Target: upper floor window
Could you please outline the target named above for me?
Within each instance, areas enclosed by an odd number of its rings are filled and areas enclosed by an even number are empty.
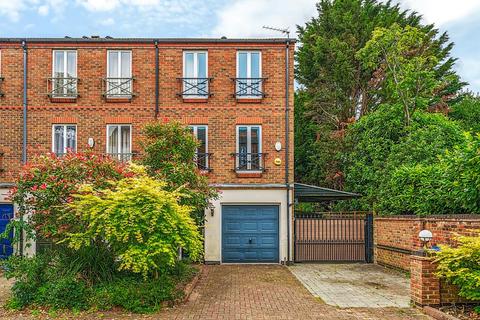
[[[53,66],[52,83],[50,91],[50,96],[56,98],[77,98],[77,52],[74,50],[53,50]]]
[[[77,135],[76,137],[77,130],[76,125],[52,125],[52,152],[59,156],[63,155],[70,151],[76,152],[77,142]]]
[[[209,164],[208,141],[208,127],[205,125],[196,125],[192,126],[189,126],[194,136],[196,137],[200,144],[196,151],[195,160],[197,167],[201,170],[209,170]]]
[[[123,125],[107,125],[107,154],[121,161],[130,161],[132,157],[131,144],[132,139],[131,134],[131,125],[121,124]]]
[[[207,98],[209,94],[208,62],[207,51],[184,51],[183,76],[183,90],[182,94],[184,98]]]
[[[107,98],[131,98],[133,94],[132,61],[132,51],[114,50],[107,51],[107,77],[105,80],[106,86],[104,94]]]
[[[237,126],[237,133],[236,156],[236,171],[263,171],[263,162],[261,130],[261,126],[245,126]]]
[[[237,66],[236,89],[235,96],[238,98],[262,98],[264,95],[262,89],[262,80],[263,82],[261,66],[261,52],[257,51],[237,51]]]

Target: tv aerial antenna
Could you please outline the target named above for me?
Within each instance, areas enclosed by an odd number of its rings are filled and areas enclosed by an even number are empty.
[[[266,29],[282,33],[286,35],[289,40],[290,37],[290,33],[289,28],[278,28],[267,26],[263,26],[264,29]]]

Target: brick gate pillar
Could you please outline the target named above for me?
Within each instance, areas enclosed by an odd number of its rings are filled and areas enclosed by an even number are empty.
[[[410,271],[411,275],[410,282],[410,289],[411,301],[416,304],[421,306],[430,305],[439,305],[441,297],[440,294],[440,280],[436,277],[434,273],[436,270],[436,265],[431,257],[418,256],[412,255],[410,263]]]

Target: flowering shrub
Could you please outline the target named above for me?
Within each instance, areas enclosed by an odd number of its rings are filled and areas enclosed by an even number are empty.
[[[38,157],[24,167],[16,183],[16,187],[12,191],[12,199],[19,207],[20,213],[29,215],[28,224],[43,238],[60,239],[65,232],[79,227],[75,215],[71,214],[67,204],[73,200],[72,195],[77,193],[80,185],[88,183],[95,189],[100,188],[105,189],[112,185],[112,181],[114,181],[133,176],[133,173],[126,164],[120,163],[108,157],[85,153],[69,153],[62,157],[58,157],[54,154]]]
[[[80,190],[82,194],[74,195],[74,199],[68,206],[73,209],[75,217],[86,227],[72,233],[66,233],[64,241],[70,247],[76,250],[99,243],[108,243],[110,249],[119,260],[119,270],[125,270],[141,274],[145,277],[152,275],[156,277],[167,270],[173,268],[177,260],[179,248],[186,250],[189,254],[190,259],[196,260],[201,256],[202,248],[201,236],[194,221],[190,216],[191,208],[177,203],[181,195],[178,191],[166,191],[164,182],[156,180],[143,173],[138,176],[117,181],[112,188],[94,190],[91,185],[85,185]]]

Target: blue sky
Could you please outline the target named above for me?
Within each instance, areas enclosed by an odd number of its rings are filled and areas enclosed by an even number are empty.
[[[294,36],[295,24],[302,24],[315,14],[315,0],[186,0],[182,1],[164,0],[0,0],[0,37],[53,37],[93,35],[120,37],[218,37],[222,36],[233,37],[250,37],[281,36],[261,28],[264,25],[283,27],[289,27]],[[404,9],[412,9],[422,14],[426,22],[433,23],[443,31],[448,31],[451,38],[456,44],[453,54],[460,59],[456,67],[463,79],[470,83],[469,88],[480,93],[480,0],[397,0]]]

